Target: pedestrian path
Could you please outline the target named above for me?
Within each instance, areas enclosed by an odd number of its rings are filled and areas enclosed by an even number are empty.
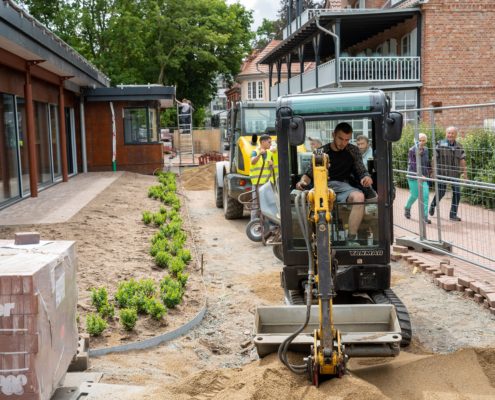
[[[79,174],[73,177],[67,182],[62,182],[39,192],[38,197],[34,198],[30,197],[8,207],[0,211],[0,225],[15,225],[46,224],[66,222],[100,193],[121,176],[124,172],[92,172],[83,174]]]

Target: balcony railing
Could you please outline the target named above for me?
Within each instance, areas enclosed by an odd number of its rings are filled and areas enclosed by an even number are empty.
[[[401,82],[420,82],[420,61],[420,57],[340,57],[339,62],[340,68],[339,79],[341,83],[347,83],[388,82],[392,83]],[[276,84],[270,87],[271,99],[275,99],[280,96],[290,93],[304,93],[319,88],[329,87],[336,84],[335,75],[335,58],[319,66],[317,70],[313,69],[302,73],[302,89],[301,86],[301,75],[294,76],[288,82],[284,81],[280,85]]]

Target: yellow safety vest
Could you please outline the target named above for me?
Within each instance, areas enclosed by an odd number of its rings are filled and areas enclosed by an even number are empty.
[[[269,161],[273,159],[273,155],[271,151],[267,150],[265,155],[267,155],[265,160],[263,160],[263,157],[259,157],[258,161],[254,164],[252,164],[250,170],[250,174],[251,184],[254,185],[258,184],[261,185],[265,183],[269,179],[273,180],[271,169],[269,165]],[[259,153],[259,149],[255,151],[258,156]],[[259,176],[261,172],[261,177]]]
[[[275,177],[277,177],[279,172],[278,163],[278,150],[274,152],[273,151],[272,156],[273,166]]]

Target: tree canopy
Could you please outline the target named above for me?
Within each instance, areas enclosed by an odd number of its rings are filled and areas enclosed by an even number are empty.
[[[208,104],[216,90],[215,79],[221,73],[230,81],[239,71],[243,57],[249,53],[250,43],[254,36],[250,29],[252,13],[239,4],[226,5],[225,0],[190,0],[186,2],[178,0],[26,0],[21,2],[31,14],[109,76],[113,84],[157,83],[177,86],[177,96],[189,98],[197,109]]]

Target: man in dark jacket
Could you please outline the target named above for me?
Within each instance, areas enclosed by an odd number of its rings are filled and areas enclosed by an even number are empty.
[[[458,132],[456,127],[451,126],[446,129],[446,139],[439,141],[436,146],[436,178],[446,181],[452,180],[451,186],[453,194],[449,218],[453,221],[461,221],[461,218],[457,215],[461,192],[459,185],[454,183],[460,176],[465,180],[467,177],[466,163],[465,156],[465,152],[461,144],[456,141]],[[446,190],[447,183],[443,182],[438,182],[438,203],[444,197]],[[433,217],[437,203],[436,197],[434,197],[430,205],[429,214]]]
[[[329,179],[328,186],[333,189],[336,195],[338,203],[365,203],[365,195],[362,190],[348,183],[355,177],[366,191],[376,196],[372,188],[373,181],[363,163],[361,154],[357,146],[350,144],[352,136],[352,127],[347,123],[343,122],[338,124],[332,134],[333,138],[332,142],[322,147],[323,152],[329,155]],[[353,240],[357,238],[357,232],[361,223],[364,213],[364,204],[357,204],[352,207],[349,217],[348,226],[348,239]],[[311,164],[296,185],[297,189],[302,190],[310,184],[313,178],[312,169]]]

